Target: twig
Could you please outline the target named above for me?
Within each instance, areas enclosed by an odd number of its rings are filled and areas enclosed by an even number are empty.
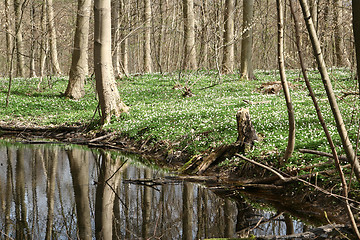
[[[281,180],[285,180],[285,178],[277,171],[268,166],[265,165],[257,162],[253,160],[247,158],[240,154],[235,153],[237,154],[234,155],[242,159],[259,166],[270,171],[278,176]]]

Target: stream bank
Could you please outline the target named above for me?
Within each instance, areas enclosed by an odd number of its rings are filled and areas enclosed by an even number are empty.
[[[182,178],[192,182],[197,182],[205,185],[217,194],[226,197],[236,200],[243,197],[238,194],[245,194],[250,199],[257,201],[261,204],[266,203],[281,209],[295,217],[302,218],[310,218],[307,215],[311,213],[311,222],[319,226],[331,223],[341,224],[345,224],[349,223],[347,216],[344,209],[344,200],[339,196],[333,193],[324,192],[311,186],[295,181],[283,182],[279,184],[275,184],[274,177],[268,170],[253,164],[246,163],[240,166],[225,167],[215,164],[210,167],[200,175],[189,175],[185,174]],[[167,148],[167,143],[162,141],[154,143],[149,140],[137,141],[133,139],[114,132],[101,130],[97,131],[87,131],[82,126],[76,127],[68,127],[64,126],[58,127],[20,126],[10,126],[2,125],[0,134],[2,138],[12,138],[23,143],[32,144],[45,144],[54,139],[57,143],[63,143],[85,145],[95,148],[111,149],[141,155],[144,159],[157,165],[175,171],[191,159],[191,155],[184,151],[173,151]],[[207,157],[212,152],[207,152],[202,155]]]

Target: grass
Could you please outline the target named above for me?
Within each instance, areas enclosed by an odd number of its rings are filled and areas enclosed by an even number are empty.
[[[129,114],[125,114],[111,122],[106,128],[123,133],[136,139],[147,139],[153,143],[160,141],[167,143],[169,148],[188,151],[192,154],[196,154],[213,147],[234,142],[237,138],[235,115],[238,109],[242,107],[249,108],[252,120],[256,130],[263,138],[249,154],[251,157],[264,156],[275,161],[281,156],[286,148],[288,127],[287,112],[283,94],[273,95],[263,94],[256,90],[263,82],[279,81],[279,77],[276,71],[260,71],[256,72],[257,79],[250,81],[240,80],[237,74],[222,76],[221,82],[216,73],[209,71],[200,72],[183,74],[179,78],[179,73],[159,74],[151,74],[126,78],[119,80],[118,84],[121,97],[126,104],[131,107]],[[8,79],[0,79],[1,90],[0,95],[0,114],[1,120],[6,122],[19,121],[41,125],[70,125],[89,124],[97,105],[95,97],[94,80],[90,78],[86,84],[86,96],[78,101],[66,99],[60,95],[66,89],[67,78],[54,78],[43,81],[41,91],[36,90],[38,79],[14,79],[9,107],[5,108],[6,91]],[[319,157],[299,155],[296,149],[305,148],[330,152],[326,139],[320,126],[310,98],[298,70],[287,71],[289,81],[296,86],[291,92],[296,118],[297,135],[295,154],[289,161],[288,166],[306,164],[323,160]],[[340,142],[319,74],[315,71],[310,71],[309,76],[316,94],[320,102],[322,112],[337,146],[341,149]],[[337,99],[352,141],[356,139],[359,116],[359,106],[358,99],[353,96],[349,96],[344,99]],[[337,96],[341,96],[343,91],[355,91],[358,84],[352,77],[352,73],[345,69],[331,69],[330,73],[332,77],[334,90]],[[173,86],[186,85],[190,86],[194,96],[190,97],[182,97],[183,90]],[[248,104],[243,100],[257,102],[269,102],[257,104]]]

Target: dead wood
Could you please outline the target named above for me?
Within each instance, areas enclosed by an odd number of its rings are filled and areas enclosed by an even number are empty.
[[[254,142],[258,140],[258,137],[255,130],[250,118],[249,110],[245,108],[240,108],[236,114],[238,138],[236,142],[232,144],[228,145],[222,145],[217,148],[207,156],[203,158],[199,158],[190,160],[186,165],[183,170],[187,170],[192,167],[196,164],[197,166],[194,172],[200,174],[204,173],[209,167],[211,165],[232,157],[237,153],[243,153],[254,146]],[[201,161],[199,164],[199,159]]]
[[[342,94],[341,98],[344,98],[348,96],[355,95],[359,95],[360,93],[359,92],[355,92],[349,91],[351,92],[341,92],[343,95]]]
[[[262,83],[260,87],[256,89],[258,90],[257,91],[262,93],[265,94],[279,94],[283,87],[282,86],[281,81],[274,81],[270,82]],[[289,87],[290,88],[294,88],[295,86],[294,84],[288,83]]]
[[[245,100],[242,101],[248,104],[254,105],[261,104],[266,104],[272,102],[270,101],[264,101],[256,102],[248,100],[243,99]]]
[[[216,162],[219,162],[223,160],[228,157],[232,157],[234,154],[240,150],[240,146],[237,144],[232,144],[230,145],[223,145],[217,148],[211,153],[206,157],[205,157],[196,169],[195,172],[199,174],[201,174],[207,170],[210,165]]]
[[[315,150],[305,149],[299,149],[299,152],[302,153],[306,153],[313,154],[321,156],[325,156],[326,157],[334,159],[333,155],[328,153]],[[338,156],[339,158],[339,160],[343,161],[347,161],[347,160],[346,156],[342,155],[343,156]]]
[[[263,164],[257,162],[253,160],[247,158],[240,154],[235,154],[235,156],[236,156],[251,163],[261,167],[265,169],[270,171],[276,175],[279,179],[284,180],[286,179],[276,170],[275,170],[272,168]]]

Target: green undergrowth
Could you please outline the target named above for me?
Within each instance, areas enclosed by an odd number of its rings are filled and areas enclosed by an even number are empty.
[[[276,71],[257,71],[255,80],[248,81],[240,79],[238,74],[219,76],[215,72],[205,71],[189,73],[149,74],[125,78],[118,80],[119,91],[123,100],[130,108],[129,112],[114,120],[104,128],[124,134],[138,140],[146,140],[148,144],[155,144],[161,141],[168,149],[184,151],[194,154],[225,144],[233,143],[237,139],[235,114],[239,108],[249,108],[251,117],[256,130],[263,139],[255,145],[254,149],[246,154],[250,157],[257,158],[261,157],[276,163],[286,150],[288,125],[287,111],[283,94],[264,94],[258,90],[262,83],[280,80]],[[37,91],[38,79],[13,79],[9,106],[5,109],[5,103],[8,83],[8,79],[0,79],[0,112],[1,120],[7,122],[23,122],[41,125],[88,125],[99,128],[95,123],[99,118],[98,114],[93,117],[98,104],[96,98],[93,78],[86,81],[86,97],[77,101],[64,98],[62,94],[67,86],[67,77],[53,78],[42,81],[40,91]],[[296,143],[295,152],[286,167],[297,167],[327,160],[313,155],[301,155],[297,150],[303,148],[329,152],[329,148],[303,80],[299,70],[287,71],[288,79],[292,86],[291,93],[296,116]],[[355,142],[359,116],[357,96],[348,96],[342,99],[343,92],[356,91],[357,83],[350,71],[343,69],[331,69],[330,73],[341,110],[352,141]],[[339,151],[341,152],[341,146],[332,115],[318,71],[309,71],[309,76],[318,99],[324,116]],[[189,97],[183,96],[185,86],[190,88],[193,95]],[[228,160],[230,165],[233,160]]]

